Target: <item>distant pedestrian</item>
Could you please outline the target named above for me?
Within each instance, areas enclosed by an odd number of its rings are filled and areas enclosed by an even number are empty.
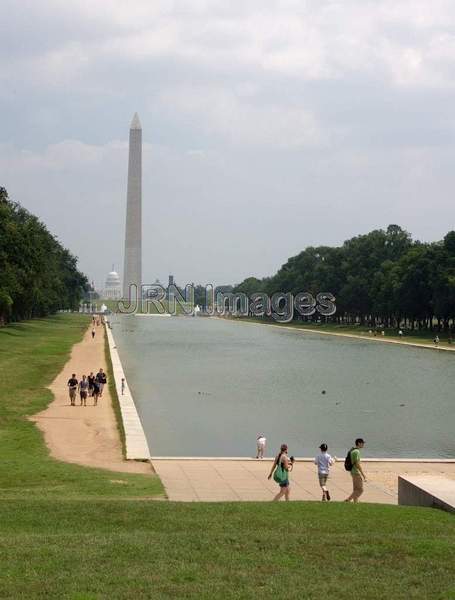
[[[357,503],[359,498],[363,493],[363,482],[366,481],[366,477],[362,469],[360,451],[364,446],[365,442],[362,438],[357,438],[355,441],[355,446],[348,453],[345,460],[345,469],[351,472],[353,487],[353,491],[349,497],[344,501],[347,502],[353,501]]]
[[[96,376],[96,379],[99,385],[99,396],[102,397],[104,385],[107,383],[107,379],[105,374],[102,368],[100,368],[99,371]]]
[[[439,343],[440,340],[438,335],[436,335],[436,337],[434,339],[434,343],[436,347],[440,344]]]
[[[403,336],[403,331],[400,329],[399,328],[398,335],[401,339]]]
[[[88,392],[90,397],[93,396],[93,392],[94,386],[95,376],[92,371],[87,378],[89,387],[88,388]]]
[[[121,395],[124,395],[125,387],[125,378],[122,378],[121,381]]]
[[[96,338],[95,337],[96,332],[94,328],[92,328],[91,335],[92,335],[92,339]]]
[[[290,501],[290,491],[289,472],[292,471],[294,461],[293,457],[289,458],[287,454],[288,450],[287,444],[282,444],[279,453],[276,457],[269,475],[267,479],[271,479],[272,475],[274,479],[281,489],[272,500],[277,501],[284,496],[286,501]]]
[[[72,374],[72,376],[68,381],[67,386],[68,386],[70,402],[71,406],[75,406],[75,402],[78,385],[78,381],[76,377],[76,374]]]
[[[383,330],[381,330],[381,334],[384,338],[385,334],[385,331]]]
[[[256,458],[259,459],[263,459],[266,445],[266,437],[262,434],[260,434],[257,438],[256,444],[257,446],[257,451]]]
[[[318,470],[318,474],[319,484],[323,492],[322,501],[330,501],[331,499],[329,491],[327,488],[327,481],[329,474],[330,466],[334,464],[335,460],[328,452],[328,447],[326,443],[322,443],[319,448],[321,452],[316,456],[314,462],[317,466]]]
[[[79,383],[80,403],[81,406],[86,406],[86,401],[88,393],[89,383],[86,377],[86,375],[82,375],[82,379]]]

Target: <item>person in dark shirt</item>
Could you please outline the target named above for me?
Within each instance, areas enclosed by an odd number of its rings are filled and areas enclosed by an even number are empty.
[[[68,381],[67,385],[69,390],[69,394],[70,402],[71,406],[75,406],[75,402],[78,385],[78,381],[76,378],[76,374],[72,374],[72,376]]]
[[[100,393],[100,390],[99,383],[95,377],[95,379],[93,383],[93,395],[92,393],[94,400],[94,406],[98,405],[97,404]]]
[[[102,368],[100,368],[100,369],[96,376],[96,379],[99,385],[99,396],[102,397],[103,391],[104,386],[107,382],[106,374],[104,372]]]
[[[90,374],[87,378],[89,386],[89,396],[93,396],[93,392],[94,386],[95,376],[92,371]]]

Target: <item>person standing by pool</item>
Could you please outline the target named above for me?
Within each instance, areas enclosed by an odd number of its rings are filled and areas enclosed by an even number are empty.
[[[72,374],[72,377],[69,379],[67,384],[69,391],[70,402],[71,406],[75,406],[75,402],[77,389],[78,385],[78,381],[76,377],[76,374]]]
[[[361,459],[360,450],[364,447],[365,441],[361,438],[357,438],[355,441],[355,447],[350,450],[348,455],[350,459],[351,467],[350,471],[351,473],[353,485],[353,493],[344,501],[347,502],[353,501],[357,503],[359,498],[364,492],[363,482],[367,480],[361,465]]]
[[[260,434],[257,438],[257,452],[256,459],[263,459],[266,445],[266,437],[262,434]]]
[[[321,452],[317,455],[314,461],[318,468],[318,477],[320,486],[323,492],[322,501],[330,501],[330,494],[327,488],[327,481],[329,474],[330,466],[334,464],[335,460],[327,451],[328,447],[326,443],[322,443],[319,448]]]
[[[271,470],[268,479],[271,479],[274,475],[274,480],[278,483],[280,490],[273,499],[273,501],[277,501],[284,496],[286,501],[290,501],[290,490],[289,473],[293,467],[293,457],[289,458],[287,454],[288,450],[287,444],[282,444],[279,453],[275,459]]]

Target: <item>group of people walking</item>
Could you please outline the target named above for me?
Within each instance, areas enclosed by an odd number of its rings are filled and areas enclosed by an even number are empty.
[[[67,384],[69,393],[70,405],[75,407],[77,394],[79,391],[80,401],[80,406],[87,406],[87,397],[92,397],[94,406],[98,404],[98,399],[102,397],[104,387],[108,381],[104,371],[101,367],[96,375],[92,372],[87,376],[84,373],[81,380],[77,379],[76,374],[73,373]]]
[[[361,450],[365,444],[363,438],[357,438],[354,445],[348,452],[344,461],[344,466],[346,471],[350,472],[352,480],[352,492],[344,501],[357,503],[364,490],[363,482],[367,480],[361,464]],[[289,474],[293,469],[295,461],[293,456],[288,457],[288,448],[287,444],[282,444],[280,450],[273,463],[268,479],[273,478],[280,488],[273,500],[277,501],[284,497],[286,501],[290,501],[290,485]],[[319,483],[322,493],[322,501],[331,501],[331,496],[327,485],[330,473],[330,469],[337,459],[329,454],[327,443],[322,443],[319,447],[320,451],[314,459],[314,463],[317,467],[317,471]],[[263,458],[265,449],[266,441],[265,435],[261,434],[257,439],[257,454],[256,458]]]

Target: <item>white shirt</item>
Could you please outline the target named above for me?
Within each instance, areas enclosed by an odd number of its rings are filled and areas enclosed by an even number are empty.
[[[261,447],[266,445],[266,438],[264,436],[260,436],[262,437],[257,438],[257,445]]]
[[[314,462],[318,468],[318,473],[324,475],[328,475],[330,466],[334,464],[334,460],[331,455],[326,452],[322,452],[315,458]]]

